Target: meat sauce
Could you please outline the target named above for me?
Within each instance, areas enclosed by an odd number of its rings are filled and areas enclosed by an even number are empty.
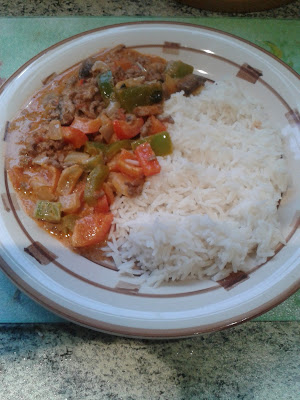
[[[189,96],[203,87],[204,79],[193,74],[193,67],[180,61],[169,62],[157,56],[143,54],[120,45],[112,49],[105,50],[58,75],[52,74],[41,89],[33,95],[27,105],[10,124],[8,132],[8,172],[13,186],[19,196],[26,212],[43,228],[61,240],[68,246],[84,255],[94,258],[107,238],[113,223],[113,218],[110,208],[116,196],[138,196],[142,191],[146,179],[160,172],[158,157],[172,153],[171,139],[167,129],[172,120],[164,114],[163,101],[175,92],[182,90]]]

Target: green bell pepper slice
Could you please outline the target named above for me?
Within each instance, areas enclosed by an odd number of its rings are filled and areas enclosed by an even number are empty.
[[[90,171],[94,169],[97,165],[103,165],[104,163],[103,156],[101,152],[100,154],[92,156],[83,163],[82,166],[85,171]]]
[[[194,67],[179,60],[177,61],[171,61],[167,64],[166,68],[165,73],[173,78],[182,78],[187,75],[192,74],[194,69]]]
[[[94,141],[87,141],[85,144],[84,151],[92,156],[99,155],[103,154],[106,149],[107,145],[103,143]]]
[[[109,168],[105,165],[97,165],[89,174],[87,178],[87,180],[84,192],[84,198],[85,202],[89,205],[94,205],[97,199],[96,195],[97,191],[101,188],[109,173]]]
[[[128,112],[132,112],[135,107],[140,106],[145,106],[150,105],[161,102],[163,99],[163,93],[161,81],[149,84],[144,84],[136,86],[121,88],[115,91],[116,97],[122,108],[123,108]]]
[[[132,141],[130,140],[124,139],[126,140],[120,140],[110,144],[106,144],[99,142],[94,142],[90,141],[86,142],[84,151],[92,156],[101,156],[107,160],[105,161],[108,161],[112,159],[120,150],[124,148],[125,149],[130,150]],[[87,162],[88,163],[89,159]]]
[[[117,141],[108,145],[107,146],[104,153],[107,160],[108,161],[112,159],[115,155],[123,149],[130,150],[131,148],[131,146],[132,140],[126,139],[118,141]]]
[[[134,150],[141,144],[146,142],[150,143],[151,147],[154,152],[156,156],[165,156],[171,154],[173,150],[173,147],[172,142],[170,136],[168,132],[160,132],[160,133],[138,139],[132,142],[131,146],[133,151]]]
[[[70,215],[64,215],[66,216],[62,217],[62,232],[66,235],[67,235],[73,232],[75,225],[76,221],[80,218],[79,216],[72,214],[68,214]]]
[[[34,211],[34,218],[45,221],[50,222],[56,223],[60,222],[61,218],[61,204],[58,202],[54,202],[43,200],[38,200]]]

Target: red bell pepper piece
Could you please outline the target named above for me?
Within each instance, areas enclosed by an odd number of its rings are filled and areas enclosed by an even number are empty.
[[[141,178],[144,176],[143,170],[140,165],[138,160],[135,154],[125,149],[122,149],[117,161],[116,167],[118,171],[123,173],[132,177]]]
[[[156,116],[151,115],[148,119],[149,123],[150,121],[149,128],[147,131],[147,134],[150,135],[154,135],[154,134],[166,131],[167,128],[166,127],[162,122],[155,117]]]
[[[76,117],[70,126],[73,128],[77,129],[86,134],[94,133],[98,132],[100,127],[102,123],[100,118],[92,119],[91,119]]]
[[[139,134],[140,131],[144,123],[144,122],[143,118],[137,118],[130,122],[128,122],[125,120],[114,120],[113,123],[114,132],[119,139],[129,139],[134,137]]]
[[[62,130],[64,141],[71,144],[76,148],[80,148],[81,147],[87,142],[88,138],[85,133],[81,131],[70,126],[66,127],[62,127]]]
[[[135,151],[134,152],[138,159],[145,176],[149,176],[154,175],[159,173],[161,169],[160,165],[152,149],[150,144],[147,142],[145,142],[136,147]]]

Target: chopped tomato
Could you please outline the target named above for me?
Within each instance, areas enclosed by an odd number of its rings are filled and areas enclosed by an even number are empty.
[[[115,120],[113,121],[113,125],[114,131],[118,138],[121,139],[129,139],[134,137],[139,134],[140,131],[144,123],[144,122],[143,118],[136,118],[138,119],[134,119],[132,122],[128,122],[125,120]]]
[[[122,149],[117,161],[117,169],[121,172],[132,177],[140,178],[144,176],[144,175],[143,171],[135,154],[127,150],[123,149]]]
[[[150,135],[154,135],[154,134],[166,131],[166,126],[159,120],[154,116],[152,114],[148,119],[147,121],[150,121],[148,131],[147,129],[147,134]]]
[[[147,142],[145,142],[136,147],[135,151],[134,152],[138,159],[145,176],[149,176],[154,175],[159,173],[161,169],[160,165],[152,149],[150,144]]]
[[[70,126],[68,127],[62,127],[63,137],[65,142],[72,144],[75,148],[79,148],[81,147],[87,142],[88,138],[85,133],[81,131]]]
[[[97,244],[103,242],[106,238],[110,230],[113,219],[113,215],[110,213],[100,213],[96,214],[88,215],[76,221],[72,237],[72,245],[75,247],[84,247]]]
[[[104,195],[100,197],[97,201],[96,206],[95,204],[94,209],[95,213],[108,213],[109,211],[109,205],[108,200],[106,195],[104,193]]]
[[[100,127],[101,127],[101,118],[91,119],[76,117],[73,121],[71,125],[71,127],[77,129],[86,134],[94,133],[98,132]]]

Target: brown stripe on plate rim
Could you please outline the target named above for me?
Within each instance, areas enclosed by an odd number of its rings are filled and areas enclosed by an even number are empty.
[[[285,116],[286,117],[288,121],[291,126],[295,126],[296,125],[299,129],[300,127],[300,114],[298,110],[296,109],[292,110],[292,109],[286,113]]]
[[[262,71],[259,70],[253,67],[246,63],[244,63],[240,68],[236,75],[236,77],[247,81],[247,82],[255,84],[260,77],[263,76]]]
[[[7,137],[10,124],[10,121],[6,121],[4,131],[3,141],[6,141]]]
[[[6,212],[10,212],[11,210],[9,203],[9,202],[8,198],[7,193],[2,193],[1,196],[2,201],[4,209]]]
[[[181,43],[171,42],[165,41],[163,45],[163,53],[167,54],[171,54],[178,55],[181,47],[180,44]]]
[[[31,245],[25,248],[24,249],[25,253],[29,254],[31,256],[42,265],[47,265],[52,262],[54,262],[57,257],[55,254],[50,251],[43,245],[39,242],[38,241],[34,241]]]
[[[245,280],[249,278],[249,275],[246,273],[242,271],[236,271],[238,272],[233,272],[225,278],[222,279],[217,281],[224,289],[229,290],[231,289],[240,283],[244,282]]]

